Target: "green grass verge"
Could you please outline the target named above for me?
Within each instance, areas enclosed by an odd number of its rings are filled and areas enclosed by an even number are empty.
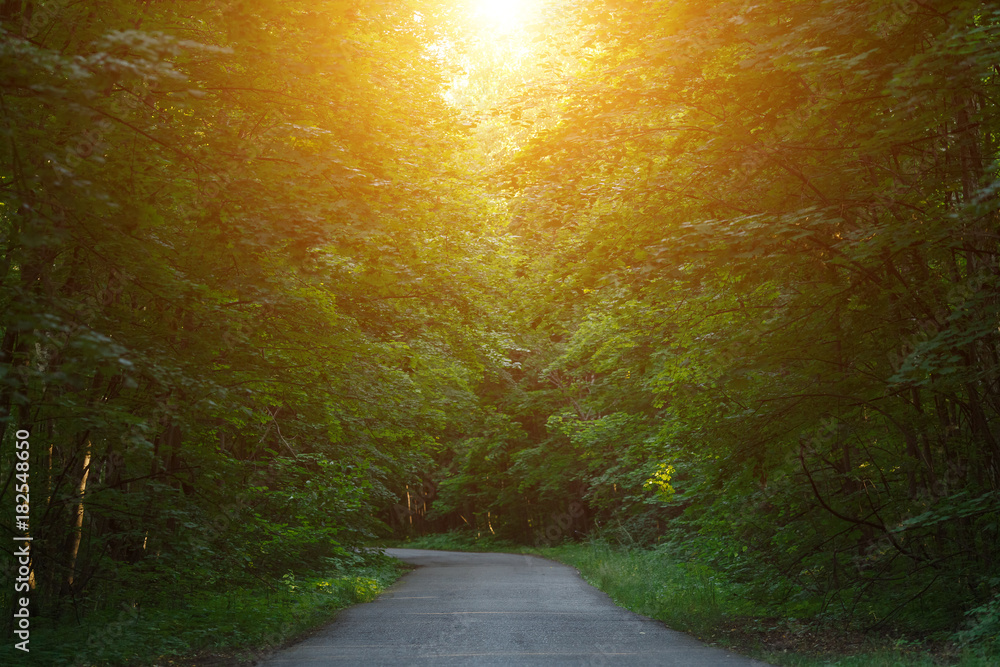
[[[638,613],[661,620],[671,627],[700,637],[708,637],[730,617],[745,616],[750,610],[748,605],[739,598],[737,589],[722,584],[710,568],[704,564],[672,560],[660,552],[640,550],[620,550],[601,543],[571,544],[538,550],[539,554],[570,565],[578,569],[587,581],[608,594],[618,604]]]
[[[128,608],[89,614],[79,621],[63,619],[58,625],[41,618],[33,622],[29,654],[13,649],[10,642],[0,648],[0,665],[80,666],[197,665],[238,665],[251,663],[277,648],[330,621],[338,611],[355,603],[371,601],[402,574],[404,569],[394,558],[368,558],[368,563],[345,572],[311,573],[298,576],[290,573],[277,580],[263,581],[256,587],[213,587],[162,601],[154,607],[138,609]]]
[[[669,627],[687,632],[705,641],[740,652],[776,665],[795,667],[814,667],[833,665],[841,667],[920,667],[934,665],[959,665],[963,667],[983,667],[1000,665],[1000,657],[944,644],[924,644],[918,641],[884,636],[863,636],[826,624],[808,620],[767,618],[756,615],[754,607],[743,595],[739,585],[729,582],[705,564],[683,561],[667,551],[616,548],[600,543],[564,545],[540,550],[526,550],[576,567],[587,581],[606,593],[620,606],[663,622]]]

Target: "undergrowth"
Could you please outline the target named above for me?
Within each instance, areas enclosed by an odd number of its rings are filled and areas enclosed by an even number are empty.
[[[523,548],[519,545],[511,541],[499,539],[490,534],[486,534],[478,536],[468,531],[453,531],[446,533],[432,534],[399,540],[379,542],[380,546],[388,547],[456,551],[481,552],[520,552]]]
[[[43,665],[47,667],[160,665],[193,665],[210,659],[213,664],[248,664],[331,619],[337,611],[355,603],[373,601],[402,571],[398,562],[377,552],[370,552],[346,569],[333,564],[324,572],[288,573],[277,579],[260,579],[257,586],[216,584],[139,608],[126,606],[113,611],[94,612],[80,619],[56,623],[40,618],[33,627],[28,655],[9,646],[0,647],[0,664]]]

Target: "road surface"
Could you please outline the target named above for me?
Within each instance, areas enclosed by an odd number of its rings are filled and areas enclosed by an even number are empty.
[[[687,635],[667,629],[660,623],[617,607],[607,596],[585,582],[574,569],[539,557],[494,553],[468,553],[388,548],[387,553],[419,567],[399,580],[374,602],[354,606],[341,612],[335,621],[306,640],[270,657],[265,667],[315,667],[322,665],[396,666],[401,665],[531,665],[636,665],[690,667],[764,667],[763,663],[708,646]]]

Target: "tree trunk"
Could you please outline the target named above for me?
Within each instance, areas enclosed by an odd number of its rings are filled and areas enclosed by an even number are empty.
[[[74,515],[74,525],[69,554],[68,565],[67,584],[70,591],[72,591],[75,576],[76,562],[82,538],[82,533],[84,514],[84,498],[90,469],[91,451],[92,447],[91,440],[87,438],[82,470],[76,494],[79,499]]]

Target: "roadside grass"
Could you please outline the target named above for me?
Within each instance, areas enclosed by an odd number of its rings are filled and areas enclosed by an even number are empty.
[[[690,633],[702,639],[712,636],[716,629],[724,625],[727,618],[746,616],[752,609],[738,597],[738,589],[723,584],[708,566],[697,563],[676,561],[656,551],[618,549],[602,543],[568,544],[531,551],[577,568],[587,581],[608,594],[617,604],[636,612],[662,621],[672,628]]]
[[[764,617],[757,613],[753,605],[742,593],[741,586],[729,581],[703,563],[687,562],[666,551],[617,548],[601,542],[567,544],[543,549],[521,549],[576,567],[588,582],[606,593],[620,606],[661,621],[671,628],[687,632],[709,643],[721,646],[773,664],[791,667],[921,667],[935,665],[958,665],[962,667],[983,667],[1000,665],[1000,656],[981,650],[963,649],[953,644],[887,636],[866,636],[814,620]]]
[[[155,606],[91,613],[80,621],[54,623],[43,618],[34,621],[29,654],[8,647],[0,648],[0,664],[44,665],[48,667],[90,666],[187,665],[238,665],[252,663],[278,648],[330,621],[338,611],[355,603],[372,601],[405,570],[392,558],[369,558],[367,564],[347,570],[297,575],[289,573],[276,580],[261,580],[258,586],[215,586],[170,599],[159,600]]]
[[[839,656],[835,655],[819,656],[805,656],[789,654],[764,653],[754,656],[776,665],[795,667],[938,667],[942,665],[955,665],[961,667],[997,667],[997,658],[968,654],[949,657],[903,652],[897,650],[873,649],[867,653],[851,656]]]

